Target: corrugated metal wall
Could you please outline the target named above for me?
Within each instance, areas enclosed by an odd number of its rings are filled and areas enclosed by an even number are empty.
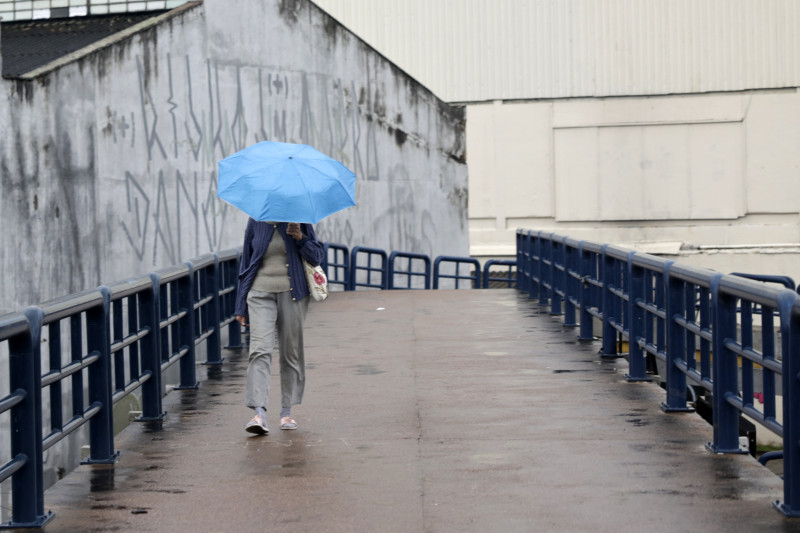
[[[673,94],[800,86],[800,0],[313,0],[316,3],[445,100],[455,102],[507,99]]]

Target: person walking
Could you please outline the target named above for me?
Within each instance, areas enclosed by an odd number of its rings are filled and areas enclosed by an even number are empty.
[[[309,301],[309,293],[302,263],[303,258],[313,265],[319,265],[324,258],[323,245],[317,240],[312,224],[256,221],[250,217],[246,226],[237,286],[237,293],[234,313],[241,326],[250,326],[249,364],[247,369],[245,405],[255,410],[255,414],[245,427],[245,431],[258,435],[268,434],[267,414],[273,354],[277,340],[280,362],[281,401],[280,429],[293,430],[299,427],[291,415],[292,407],[302,402],[305,385],[305,367],[303,337],[303,328]]]

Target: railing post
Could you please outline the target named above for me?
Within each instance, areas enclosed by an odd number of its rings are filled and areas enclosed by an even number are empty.
[[[687,286],[685,282],[672,275],[672,268],[675,262],[670,260],[666,262],[663,277],[663,285],[666,289],[666,313],[665,325],[667,342],[666,357],[666,401],[660,406],[664,412],[693,412],[693,408],[687,407],[686,383],[686,376],[676,363],[686,360],[686,330],[676,322],[676,317],[686,317],[686,294]]]
[[[607,254],[608,243],[602,246],[601,256],[602,300],[602,346],[600,355],[606,357],[617,357],[616,332],[611,322],[617,318],[614,315],[614,304],[613,293],[610,292],[609,287],[613,285],[614,277],[614,259]]]
[[[204,294],[212,293],[212,300],[208,303],[208,308],[206,312],[207,324],[214,332],[206,339],[206,360],[205,365],[221,365],[223,362],[221,351],[220,332],[220,325],[219,320],[220,314],[219,257],[217,253],[213,253],[214,260],[213,267],[204,269],[205,275],[205,279]]]
[[[140,318],[140,325],[149,327],[146,346],[144,347],[142,361],[142,371],[151,371],[151,377],[142,386],[142,416],[138,417],[136,421],[156,421],[161,420],[167,415],[162,410],[162,377],[161,370],[159,302],[160,294],[160,276],[152,272],[149,276],[152,283],[152,288],[149,294],[143,292],[139,308]]]
[[[102,307],[95,306],[87,311],[87,331],[92,331],[87,340],[87,348],[90,353],[97,353],[100,358],[89,367],[89,403],[100,407],[99,411],[90,419],[90,456],[81,464],[114,464],[119,456],[114,447],[113,406],[112,391],[113,387],[111,367],[110,340],[109,335],[110,289],[102,285],[98,290],[102,297]]]
[[[185,316],[179,320],[177,324],[180,350],[187,350],[186,354],[181,357],[179,362],[180,382],[176,389],[180,390],[189,389],[196,389],[200,386],[197,380],[195,367],[196,359],[196,347],[195,340],[197,333],[196,314],[195,305],[197,300],[195,282],[195,271],[192,261],[184,262],[188,269],[188,276],[182,278],[177,281],[178,303],[178,311],[185,311]]]
[[[791,517],[800,517],[800,310],[796,315],[794,309],[797,296],[787,290],[778,297],[778,308],[780,315],[781,349],[783,370],[782,375],[783,399],[783,457],[784,501],[774,501],[775,507],[785,515]]]
[[[568,237],[562,239],[563,272],[564,302],[564,327],[573,327],[577,325],[576,320],[576,313],[575,306],[570,297],[571,296],[577,296],[577,291],[572,291],[571,287],[575,286],[575,281],[571,275],[570,270],[576,270],[575,250],[567,246]]]
[[[644,299],[644,268],[634,265],[633,258],[637,252],[630,252],[627,259],[628,301],[628,316],[630,322],[628,326],[629,338],[629,372],[626,377],[628,382],[652,381],[646,374],[646,362],[642,348],[639,344],[639,340],[644,330],[644,311],[640,306]]]
[[[719,285],[722,274],[715,274],[711,281],[711,291],[713,314],[713,392],[713,442],[706,446],[715,453],[746,453],[740,450],[738,425],[739,411],[727,401],[727,395],[738,395],[738,356],[725,346],[728,339],[737,339],[737,323],[736,318],[737,298],[721,292]]]
[[[24,400],[11,408],[11,454],[13,459],[24,462],[23,466],[13,474],[11,483],[12,501],[12,513],[11,520],[3,524],[2,528],[18,528],[41,527],[53,517],[53,513],[44,513],[44,499],[41,392],[41,333],[43,318],[43,311],[37,307],[29,307],[24,313],[28,323],[28,332],[24,339],[12,338],[9,342],[10,391],[24,394]]]
[[[541,285],[542,279],[541,273],[542,271],[542,247],[541,230],[534,235],[532,231],[529,231],[529,237],[531,244],[530,276],[529,299],[537,299],[541,301],[543,290]]]
[[[539,269],[538,273],[539,285],[538,289],[539,297],[538,302],[539,306],[548,306],[552,297],[552,286],[550,273],[552,265],[552,244],[548,234],[545,236],[541,230],[539,233]]]
[[[243,348],[242,337],[242,326],[238,321],[234,320],[228,325],[228,345],[224,347],[227,349],[239,349]],[[232,263],[226,262],[224,267],[226,275],[222,278],[226,280],[238,280],[238,274],[241,257],[241,254],[237,254],[236,261]],[[236,297],[236,289],[226,297],[225,301],[229,303],[225,310],[225,316],[228,317],[234,310]],[[234,285],[238,284],[234,281]]]
[[[525,245],[525,237],[521,230],[518,229],[516,233],[516,246],[517,268],[516,288],[520,291],[527,291],[527,261],[525,256],[527,251]]]
[[[591,286],[586,280],[589,274],[589,261],[587,254],[584,250],[584,241],[580,241],[578,248],[578,269],[581,281],[580,294],[580,304],[579,317],[580,321],[579,336],[579,340],[593,340],[593,317],[589,310],[591,298]]]
[[[558,270],[556,267],[560,260],[563,267],[563,258],[555,239],[556,233],[551,233],[548,238],[550,245],[550,267],[548,273],[548,280],[551,288],[550,293],[551,300],[550,303],[550,315],[562,315],[562,302],[561,297],[558,293],[559,285],[558,283],[560,276],[557,275]]]

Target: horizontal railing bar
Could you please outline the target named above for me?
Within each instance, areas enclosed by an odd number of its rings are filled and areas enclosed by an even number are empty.
[[[136,333],[131,334],[119,341],[115,342],[111,344],[110,349],[111,353],[115,353],[146,337],[151,331],[149,327],[145,327]]]
[[[195,345],[199,345],[201,343],[216,332],[212,329],[209,329],[198,336],[195,340]]]
[[[95,351],[78,361],[75,361],[71,363],[59,370],[54,370],[49,372],[43,376],[41,384],[42,388],[49,386],[56,382],[63,380],[87,367],[99,359],[100,355],[99,353]]]
[[[7,339],[19,335],[29,333],[29,323],[26,317],[22,314],[11,314],[0,317],[0,339]]]
[[[204,306],[213,300],[214,298],[213,294],[204,297],[194,303],[194,310],[197,310]]]
[[[138,388],[142,386],[142,384],[153,377],[152,372],[148,370],[143,373],[138,379],[130,381],[124,389],[115,391],[112,397],[112,403],[115,404],[122,399]]]
[[[161,371],[163,372],[188,353],[189,353],[189,349],[187,347],[183,347],[179,351],[172,354],[170,356],[166,361],[162,361],[160,365]]]
[[[152,290],[153,283],[149,276],[144,276],[146,277],[135,278],[119,281],[107,286],[110,292],[110,297],[112,302],[123,298],[143,292]]]
[[[662,319],[666,319],[666,310],[660,308],[654,304],[642,301],[637,299],[635,303],[638,307],[642,309],[648,313]]]
[[[683,317],[679,316],[675,316],[673,319],[675,323],[704,340],[711,342],[713,341],[713,334],[712,332],[697,325],[696,323],[688,321]]]
[[[772,418],[765,417],[763,413],[750,404],[744,404],[742,398],[731,394],[726,396],[726,401],[745,414],[756,420],[779,436],[783,437],[783,426]]]
[[[708,378],[704,377],[695,369],[688,366],[687,362],[683,359],[679,359],[675,361],[675,366],[681,370],[686,376],[694,382],[703,387],[709,391],[713,391],[713,382]]]
[[[0,413],[4,413],[20,403],[27,397],[27,393],[24,389],[18,389],[1,399],[0,400]]]
[[[603,283],[600,281],[590,277],[586,277],[582,279],[590,285],[601,288],[603,287]]]
[[[779,296],[785,292],[794,292],[780,286],[780,288],[766,283],[752,280],[736,276],[724,276],[719,283],[720,292],[726,294],[740,298],[752,303],[757,303],[761,305],[776,308],[778,305]]]
[[[168,326],[172,324],[185,317],[188,313],[188,311],[182,309],[182,310],[178,312],[173,314],[161,321],[160,321],[159,325],[161,329],[165,329]]]
[[[631,254],[632,250],[627,249],[614,245],[608,245],[604,247],[606,256],[622,261],[627,262],[628,256]]]
[[[685,281],[704,288],[710,288],[711,286],[712,279],[719,274],[713,270],[683,265],[675,262],[670,269],[669,275],[679,280]]]
[[[624,324],[621,324],[612,319],[609,320],[609,325],[614,329],[620,333],[625,333],[627,330],[624,329]]]
[[[99,412],[102,406],[101,402],[93,402],[83,413],[72,418],[61,430],[57,430],[51,433],[48,437],[43,440],[43,451],[48,449],[68,436],[87,422],[95,415]]]
[[[610,292],[622,300],[626,302],[630,301],[629,300],[629,296],[624,290],[615,288],[613,287],[609,287],[609,292]]]
[[[189,276],[189,268],[185,265],[175,265],[173,266],[164,268],[154,272],[159,278],[161,285],[168,284]]]
[[[584,252],[590,252],[596,254],[602,254],[603,245],[595,242],[589,241],[582,241],[583,249]]]
[[[96,289],[91,289],[75,294],[70,295],[43,303],[38,307],[44,312],[43,325],[46,325],[97,307],[103,307],[104,303],[102,294]]]
[[[635,266],[641,267],[647,270],[662,274],[668,262],[669,261],[660,257],[645,253],[639,252],[632,256],[632,264]]]
[[[20,453],[0,468],[0,482],[5,481],[25,466],[28,462],[28,457],[24,454]]]
[[[189,260],[188,263],[190,263],[195,271],[199,270],[212,265],[215,263],[215,258],[213,254],[205,254]]]
[[[239,248],[232,248],[218,252],[217,251],[217,256],[220,263],[227,262],[238,259],[239,253]]]
[[[768,369],[778,374],[782,374],[782,365],[776,361],[770,358],[766,358],[760,353],[751,348],[743,348],[739,343],[732,339],[725,339],[724,344],[725,347],[737,355],[743,357]]]

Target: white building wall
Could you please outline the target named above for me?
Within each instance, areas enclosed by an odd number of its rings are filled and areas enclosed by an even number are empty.
[[[554,231],[559,234],[602,242],[613,242],[654,253],[679,257],[689,263],[720,270],[788,275],[800,281],[798,254],[800,247],[800,152],[794,145],[800,133],[800,92],[794,89],[678,96],[550,100],[470,105],[467,109],[467,147],[470,169],[470,227],[471,253],[477,257],[513,256],[515,231],[520,228]],[[524,119],[527,133],[517,134]]]
[[[521,99],[673,94],[800,86],[800,3],[793,0],[352,0],[314,0],[322,7],[448,102]]]

